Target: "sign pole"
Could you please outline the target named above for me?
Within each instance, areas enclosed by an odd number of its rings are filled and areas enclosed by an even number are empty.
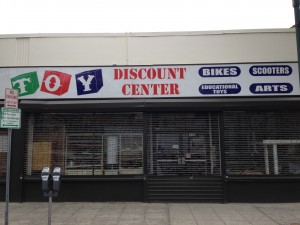
[[[0,128],[8,128],[8,147],[7,154],[6,175],[6,193],[5,214],[5,225],[8,225],[9,219],[9,206],[10,188],[10,184],[11,154],[12,133],[12,129],[20,129],[21,115],[21,111],[18,107],[18,90],[11,89],[6,87],[5,92],[5,97],[4,108],[1,108],[0,117]]]
[[[9,199],[10,181],[10,170],[11,152],[11,144],[12,134],[12,130],[10,127],[8,130],[8,145],[7,160],[7,164],[6,169],[7,167],[6,176],[6,196],[5,213],[5,225],[8,225],[9,215]]]
[[[294,13],[295,17],[295,22],[296,38],[297,50],[298,56],[297,60],[298,62],[299,78],[300,76],[300,64],[299,60],[300,56],[300,1],[298,0],[293,0]]]

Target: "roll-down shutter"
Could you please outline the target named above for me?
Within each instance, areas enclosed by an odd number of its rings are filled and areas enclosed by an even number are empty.
[[[241,112],[234,112],[224,112],[224,130],[226,162],[226,166],[227,174],[232,175],[264,175],[295,174],[300,174],[300,112]]]
[[[152,113],[147,116],[148,129],[147,133],[148,145],[148,175],[163,176],[206,175],[221,175],[220,164],[219,128],[219,118],[217,113],[196,113],[192,112],[190,113]]]
[[[8,145],[8,133],[7,129],[0,129],[0,176],[6,176],[6,163],[7,159]]]
[[[143,143],[142,128],[143,120],[142,113],[31,113],[26,116],[26,141],[25,174],[30,175],[38,175],[43,167],[48,166],[52,168],[58,166],[62,168],[64,175],[118,175],[139,174],[143,174]]]

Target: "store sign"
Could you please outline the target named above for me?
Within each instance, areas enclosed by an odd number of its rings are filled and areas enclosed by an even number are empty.
[[[204,84],[200,85],[199,90],[200,93],[204,95],[209,95],[222,94],[227,95],[236,94],[240,93],[241,89],[241,87],[239,84],[235,83],[230,83],[232,84]]]
[[[86,95],[95,93],[99,92],[102,87],[103,87],[102,70],[101,69],[97,69],[99,70],[85,71],[75,75],[77,92],[78,95]]]
[[[199,70],[199,75],[202,77],[235,77],[240,75],[241,73],[241,71],[239,67],[235,66],[217,66],[219,67],[213,66],[214,67],[209,66],[211,67],[201,67]]]
[[[22,96],[31,95],[35,93],[38,90],[39,86],[38,76],[36,71],[32,72],[26,73],[25,74],[21,74],[11,77],[11,86],[14,90],[15,89],[19,90],[19,94],[20,98]],[[7,76],[3,77],[5,79],[6,77]]]
[[[40,91],[54,95],[60,96],[68,92],[72,75],[64,73],[57,71],[50,71],[46,70],[44,74]]]
[[[293,70],[292,69],[290,66],[286,65],[264,65],[262,66],[253,66],[249,69],[249,73],[254,76],[287,76],[291,75]]]
[[[117,67],[51,67],[13,68],[0,68],[0,100],[6,97],[1,95],[3,91],[7,86],[18,90],[20,99],[63,99],[86,98],[165,98],[188,97],[223,97],[246,96],[271,96],[300,95],[299,79],[297,63],[269,63],[261,64],[239,64],[205,65],[183,65],[161,66],[139,66]]]
[[[21,110],[16,108],[6,108],[2,107],[1,109],[0,118],[0,127],[3,128],[20,129],[21,125]]]
[[[250,86],[250,91],[254,94],[281,94],[290,93],[293,91],[293,87],[291,84],[287,83],[255,83]]]

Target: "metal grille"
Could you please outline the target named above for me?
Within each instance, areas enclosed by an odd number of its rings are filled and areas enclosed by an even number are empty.
[[[224,112],[224,129],[226,164],[227,174],[232,175],[248,175],[291,174],[300,174],[300,112]]]
[[[143,173],[143,143],[142,128],[143,120],[142,113],[113,113],[109,114],[95,113],[32,113],[26,116],[26,141],[25,174],[30,175],[40,174],[43,167],[48,166],[52,168],[58,166],[62,168],[64,175],[112,175],[139,174]]]
[[[219,135],[219,119],[218,114],[212,113],[154,113],[149,115],[147,119],[148,127],[148,174],[151,175],[161,176],[178,175],[220,175],[220,158]]]
[[[0,129],[0,176],[6,176],[6,163],[7,159],[8,145],[8,133],[7,129]]]

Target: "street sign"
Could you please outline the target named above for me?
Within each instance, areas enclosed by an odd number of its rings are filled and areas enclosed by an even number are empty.
[[[5,90],[5,102],[4,107],[9,108],[18,108],[18,90],[7,88]]]
[[[8,145],[6,172],[6,195],[5,200],[6,198],[5,209],[5,225],[8,225],[9,215],[9,194],[10,186],[9,188],[10,180],[10,171],[11,151],[12,133],[12,129],[20,129],[21,127],[21,109],[18,109],[18,90],[11,89],[6,87],[5,92],[5,102],[4,107],[1,108],[0,115],[0,128],[8,128]]]
[[[21,109],[15,108],[8,108],[2,107],[1,110],[0,117],[1,119],[0,128],[4,128],[19,129],[21,128]]]

